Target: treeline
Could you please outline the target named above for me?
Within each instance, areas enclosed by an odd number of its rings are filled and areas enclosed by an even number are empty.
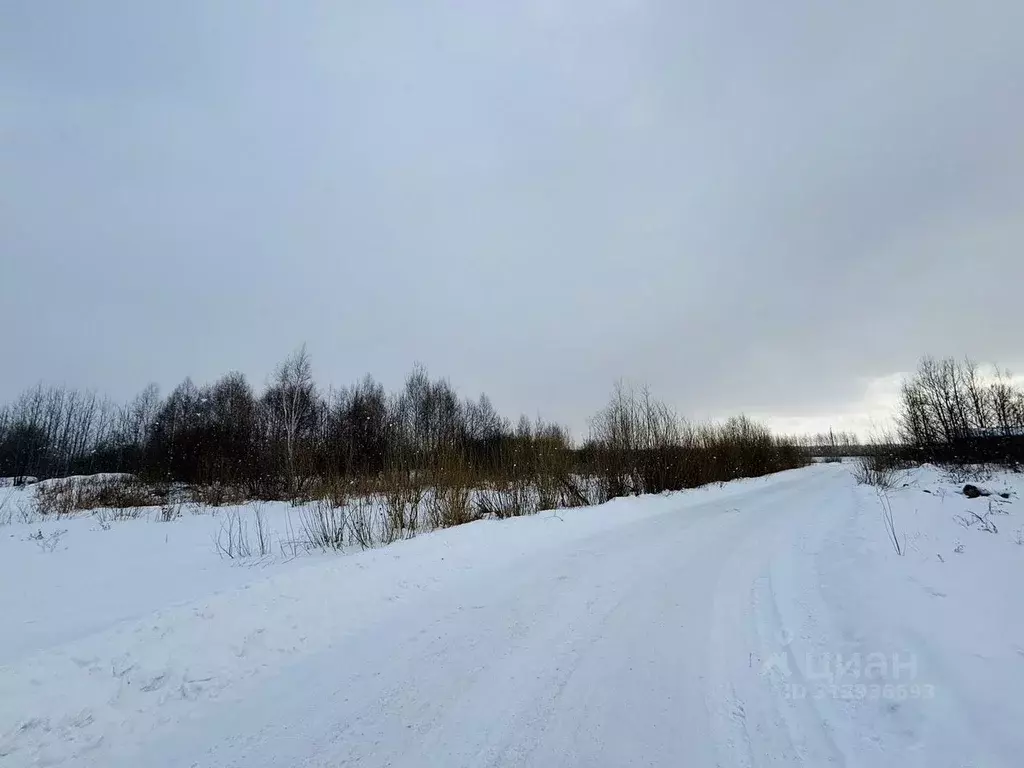
[[[256,393],[242,374],[232,373],[209,385],[199,386],[187,379],[162,399],[153,385],[124,406],[60,387],[36,387],[0,411],[0,475],[48,477],[105,472],[129,472],[149,481],[177,481],[199,484],[219,483],[243,487],[251,494],[270,498],[299,492],[302,483],[318,477],[349,477],[373,475],[395,466],[425,467],[440,458],[456,455],[482,470],[495,466],[513,443],[547,442],[568,448],[568,433],[556,425],[522,419],[515,427],[497,413],[485,395],[476,400],[461,400],[446,379],[431,379],[421,366],[414,367],[399,393],[389,394],[370,375],[349,388],[321,392],[314,382],[310,357],[302,348],[280,365],[263,393]]]
[[[271,499],[309,496],[312,485],[395,475],[437,479],[455,473],[476,483],[532,478],[538,487],[559,486],[562,500],[595,501],[629,493],[658,492],[779,470],[804,464],[804,453],[791,441],[774,438],[767,429],[742,417],[721,425],[691,426],[645,392],[618,387],[609,406],[594,418],[589,441],[575,446],[567,430],[557,424],[522,417],[515,423],[497,413],[487,396],[463,400],[446,379],[433,378],[416,365],[398,392],[389,393],[370,376],[347,389],[322,391],[314,381],[310,357],[302,347],[279,366],[263,391],[257,393],[241,374],[233,373],[203,387],[186,380],[163,398],[152,385],[126,405],[60,387],[36,387],[0,410],[0,476],[50,477],[124,471],[152,483],[178,482],[229,486],[250,497]],[[598,487],[597,500],[589,492]]]
[[[870,446],[863,445],[858,436],[852,432],[830,430],[829,432],[800,435],[792,438],[795,443],[808,451],[812,455],[817,457],[834,458],[860,455],[870,450]]]
[[[928,357],[922,359],[915,374],[902,385],[897,420],[901,440],[914,460],[950,463],[970,463],[993,462],[1008,464],[1024,464],[1024,389],[1015,384],[1008,372],[997,369],[992,376],[982,376],[976,363],[969,360],[960,361],[950,358],[939,360]]]
[[[723,424],[693,424],[681,418],[664,403],[655,399],[647,389],[636,390],[618,384],[608,405],[595,416],[591,423],[591,439],[581,452],[586,473],[599,480],[602,499],[638,493],[657,493],[742,477],[757,476],[805,465],[809,455],[790,439],[773,436],[768,428],[743,416],[730,419]]]

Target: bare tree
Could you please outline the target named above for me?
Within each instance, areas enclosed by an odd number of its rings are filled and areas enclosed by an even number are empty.
[[[313,405],[314,384],[312,376],[311,359],[304,344],[281,363],[275,372],[273,398],[284,430],[286,459],[286,470],[290,493],[295,493],[297,486],[297,447],[300,430],[309,415]]]

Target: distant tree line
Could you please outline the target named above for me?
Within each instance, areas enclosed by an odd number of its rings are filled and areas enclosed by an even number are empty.
[[[389,393],[370,376],[341,390],[320,390],[314,380],[310,358],[303,346],[279,366],[262,392],[256,392],[241,374],[233,373],[202,387],[187,379],[163,398],[152,384],[126,405],[62,387],[37,386],[0,410],[0,476],[50,477],[107,472],[130,472],[146,482],[231,485],[250,497],[277,498],[306,495],[309,484],[329,478],[372,478],[397,473],[437,478],[457,470],[479,481],[491,478],[529,480],[536,487],[559,485],[561,497],[582,502],[586,494],[568,481],[571,476],[601,477],[601,500],[628,493],[657,492],[785,469],[804,463],[804,452],[791,442],[774,438],[766,428],[742,417],[721,425],[692,426],[643,391],[618,386],[609,406],[594,417],[590,439],[581,446],[574,445],[567,430],[557,424],[522,417],[515,423],[498,414],[486,394],[474,399],[461,399],[447,379],[431,378],[422,366],[415,366],[398,392]]]
[[[831,429],[827,432],[822,432],[797,436],[792,439],[798,445],[804,448],[815,457],[834,458],[860,455],[870,450],[870,446],[863,445],[855,432],[835,431]]]

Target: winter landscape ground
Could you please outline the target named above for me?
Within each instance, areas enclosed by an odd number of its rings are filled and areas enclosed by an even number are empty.
[[[962,480],[929,465],[907,473],[888,492],[857,483],[851,463],[828,463],[754,479],[509,520],[483,520],[363,552],[287,555],[290,506],[270,503],[261,510],[274,545],[265,557],[226,559],[215,543],[229,515],[252,519],[254,506],[200,510],[163,524],[155,507],[135,519],[112,521],[101,512],[41,521],[27,511],[32,489],[0,488],[0,586],[0,766],[556,766],[690,765],[1015,766],[1024,750],[1024,631],[1019,588],[1024,556],[1023,477],[997,472],[981,482],[994,495],[968,500]]]
[[[0,0],[0,498],[0,768],[1024,768],[1024,302],[1010,296],[1024,281],[1024,0],[814,2],[635,0],[440,2]]]

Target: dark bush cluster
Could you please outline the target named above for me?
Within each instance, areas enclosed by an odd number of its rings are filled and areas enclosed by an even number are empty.
[[[1018,466],[1024,463],[1024,392],[1006,372],[996,370],[994,377],[983,377],[972,361],[925,358],[920,362],[917,372],[902,385],[898,422],[902,444],[900,452],[905,459],[953,464],[978,463],[995,463]]]
[[[658,493],[744,477],[758,476],[804,465],[808,455],[791,440],[774,437],[767,428],[745,417],[738,417],[718,425],[694,425],[679,417],[662,402],[655,400],[647,389],[637,390],[618,385],[608,406],[599,413],[592,422],[592,439],[583,449],[591,475],[599,479],[601,500],[629,494]]]

